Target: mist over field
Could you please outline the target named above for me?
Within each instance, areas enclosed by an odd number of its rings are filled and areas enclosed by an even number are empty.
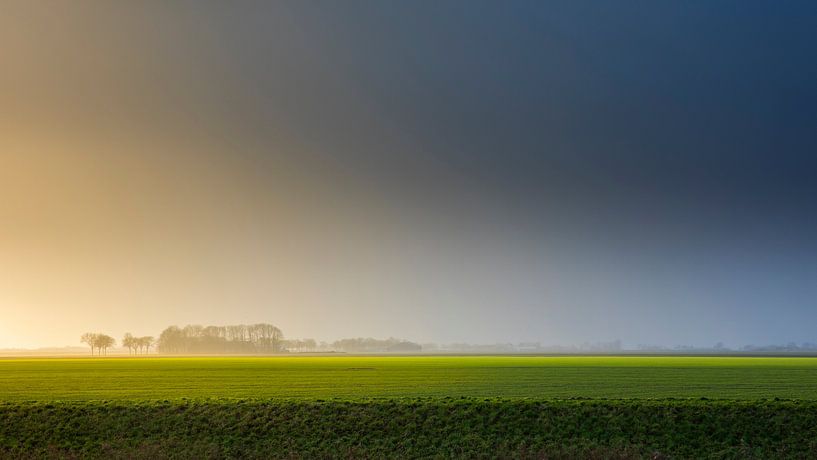
[[[453,2],[248,2],[238,5],[204,2],[7,2],[0,14],[0,348],[77,345],[86,331],[157,337],[167,326],[272,323],[289,336],[330,341],[351,337],[393,337],[426,342],[581,344],[585,342],[698,346],[817,342],[817,59],[817,5],[806,2]]]

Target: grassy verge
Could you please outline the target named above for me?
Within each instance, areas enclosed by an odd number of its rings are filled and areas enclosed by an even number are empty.
[[[153,402],[0,402],[0,456],[19,458],[65,457],[100,458],[797,458],[817,458],[817,401],[627,400],[558,400],[443,398],[344,401],[334,400],[308,402],[259,400],[213,400]]]

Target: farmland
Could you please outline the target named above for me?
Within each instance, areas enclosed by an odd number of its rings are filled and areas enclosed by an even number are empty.
[[[0,458],[505,458],[815,458],[817,450],[817,358],[715,357],[373,356],[241,357],[0,359]]]
[[[339,356],[331,357],[103,358],[67,359],[0,359],[0,401],[39,400],[159,400],[215,398],[266,398],[298,400],[440,397],[565,398],[665,398],[760,399],[764,398],[817,399],[817,358],[725,357],[641,357],[427,356],[420,357]]]

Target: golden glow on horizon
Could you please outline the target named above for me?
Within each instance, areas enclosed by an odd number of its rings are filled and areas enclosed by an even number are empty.
[[[308,48],[278,49],[290,67],[269,69],[277,77],[268,99],[259,97],[260,81],[250,81],[211,21],[182,6],[134,3],[75,4],[18,2],[6,5],[0,18],[0,267],[0,320],[4,325],[3,346],[76,346],[83,331],[100,331],[121,339],[122,334],[155,335],[168,325],[273,322],[289,336],[331,340],[351,336],[401,337],[429,341],[444,324],[446,336],[462,324],[460,318],[482,308],[481,324],[468,326],[471,337],[494,331],[505,315],[495,302],[511,294],[521,276],[496,277],[492,271],[498,260],[523,275],[531,271],[510,256],[497,256],[493,215],[469,221],[477,200],[468,188],[446,187],[446,197],[468,206],[427,207],[422,199],[435,199],[434,190],[418,190],[421,199],[399,197],[398,181],[452,185],[456,181],[431,163],[414,165],[412,136],[385,121],[355,85],[342,82],[331,72],[353,75]],[[386,149],[398,149],[412,168],[394,167],[393,176],[381,177],[364,169],[379,167],[378,157],[359,167],[332,157],[336,149],[354,159],[359,145],[378,153]],[[303,80],[315,78],[303,87],[321,86],[320,94],[291,93]],[[322,124],[338,121],[331,140],[321,139]],[[304,33],[285,16],[276,23],[295,34]],[[311,109],[295,114],[306,96],[313,98]],[[382,122],[376,134],[367,127]]]
[[[46,130],[1,138],[2,166],[0,173],[0,254],[4,263],[0,267],[0,316],[13,323],[18,334],[3,333],[2,346],[73,345],[73,336],[87,329],[156,334],[167,322],[196,322],[229,317],[226,307],[238,302],[252,304],[271,295],[277,305],[298,305],[298,282],[289,275],[298,272],[297,264],[276,241],[291,229],[269,224],[271,216],[287,217],[295,224],[291,211],[274,200],[257,200],[254,189],[237,165],[187,144],[182,151],[177,142],[159,142],[142,151],[144,141],[107,143],[101,138],[71,139]],[[286,323],[286,309],[276,308],[268,315]],[[276,266],[266,259],[272,253],[287,263]],[[262,317],[255,311],[248,320]]]
[[[377,286],[366,288],[339,280],[364,276],[349,272],[348,260],[358,260],[355,270],[377,270],[359,262],[374,259],[364,253],[380,231],[373,220],[364,228],[372,208],[362,199],[355,199],[356,208],[348,205],[350,198],[324,189],[325,180],[300,174],[292,164],[267,163],[268,172],[261,176],[237,156],[225,154],[212,139],[199,141],[130,133],[114,135],[105,131],[62,130],[45,127],[4,131],[0,141],[0,260],[0,317],[14,326],[0,337],[0,347],[31,347],[77,345],[79,334],[88,330],[107,332],[118,337],[125,332],[155,336],[168,324],[207,323],[274,322],[292,336],[327,336],[351,313],[359,318],[348,330],[368,326],[366,309],[376,308],[383,298]],[[332,318],[316,327],[314,317]],[[359,291],[356,295],[342,294],[351,288]]]

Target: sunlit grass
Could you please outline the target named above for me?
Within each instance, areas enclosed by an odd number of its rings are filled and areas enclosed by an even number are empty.
[[[221,398],[339,399],[438,397],[568,398],[573,397],[600,398],[732,398],[736,399],[781,398],[817,399],[817,358],[672,357],[565,357],[459,356],[389,357],[248,357],[41,359],[0,359],[0,400],[141,400]]]

